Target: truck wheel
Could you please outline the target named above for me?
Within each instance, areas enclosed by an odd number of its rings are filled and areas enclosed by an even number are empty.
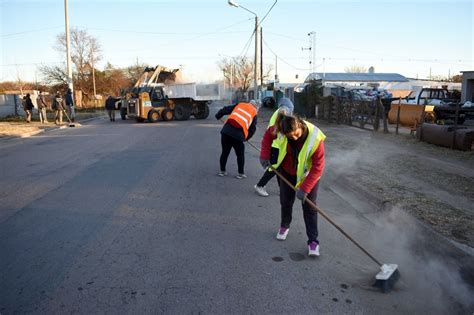
[[[173,113],[172,111],[168,109],[164,109],[161,113],[161,116],[164,121],[171,121],[173,118]]]
[[[188,120],[191,114],[191,109],[188,107],[182,104],[177,104],[174,110],[174,116],[176,120]]]
[[[123,108],[123,106],[120,110],[121,119],[124,120],[126,120],[126,116],[127,112],[126,108]]]
[[[205,104],[204,107],[200,108],[199,109],[197,113],[195,114],[195,118],[198,119],[206,119],[209,115],[209,108],[207,104]]]
[[[160,113],[156,110],[150,110],[148,113],[148,121],[152,123],[156,123],[159,119],[160,117]]]

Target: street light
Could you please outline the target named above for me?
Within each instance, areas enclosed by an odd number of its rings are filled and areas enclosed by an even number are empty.
[[[68,0],[64,0],[65,14],[65,24],[66,44],[67,65],[67,80],[68,86],[71,90],[72,92],[73,88],[72,69],[71,53],[70,44],[70,32],[69,25],[68,4]]]
[[[255,100],[259,99],[258,90],[258,73],[259,49],[259,30],[258,32],[259,26],[258,18],[257,14],[232,0],[228,0],[229,5],[237,8],[241,8],[249,12],[255,16],[255,48],[254,69],[254,98]]]

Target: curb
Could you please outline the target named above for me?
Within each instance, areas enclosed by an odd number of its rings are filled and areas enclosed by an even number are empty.
[[[55,130],[64,129],[68,128],[69,122],[66,122],[68,123],[58,126],[54,126],[23,133],[20,134],[16,136],[10,136],[0,137],[0,142],[6,141],[10,141],[16,139],[28,138],[35,135],[42,133],[51,131]],[[103,117],[107,117],[104,115],[100,115],[102,116],[93,117],[82,120],[75,122],[74,121],[75,127],[80,127],[82,123],[91,121],[102,118]]]

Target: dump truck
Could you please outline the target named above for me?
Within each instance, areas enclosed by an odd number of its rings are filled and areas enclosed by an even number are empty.
[[[197,119],[206,119],[209,114],[209,103],[220,99],[220,86],[216,84],[175,83],[177,69],[168,69],[159,65],[153,68],[146,68],[143,74],[131,90],[123,97],[120,112],[122,119],[130,118],[141,122],[147,120],[150,122],[156,122],[160,120],[169,121],[174,119],[179,120],[186,120],[193,116]]]

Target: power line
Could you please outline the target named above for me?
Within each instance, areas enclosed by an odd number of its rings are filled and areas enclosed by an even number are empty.
[[[322,44],[319,44],[319,46],[334,48],[345,50],[353,51],[378,56],[387,57],[400,58],[392,61],[398,61],[396,60],[405,61],[417,61],[428,62],[443,63],[443,61],[462,62],[473,62],[474,59],[438,59],[440,58],[426,59],[413,58],[406,56],[395,55],[379,52],[377,52],[354,48],[341,46],[334,46]],[[306,40],[272,32],[267,32],[265,33],[302,42],[306,42]],[[382,58],[385,60],[390,60],[387,58]],[[453,64],[452,62],[448,64]]]
[[[2,67],[7,67],[24,66],[30,66],[52,64],[60,64],[64,62],[38,62],[36,63],[22,63],[8,64],[4,64],[0,65]]]
[[[304,71],[308,71],[310,69],[303,68],[299,68],[291,64],[282,58],[277,55],[269,46],[265,40],[263,40],[264,45],[276,56],[276,58],[289,66],[296,70]]]
[[[29,30],[15,33],[3,34],[0,36],[5,37],[13,36],[30,33],[39,32],[46,30],[57,29],[57,28],[61,28],[64,26],[56,26],[54,27],[43,28],[41,29]]]
[[[245,55],[247,55],[248,50],[250,47],[251,42],[253,38],[255,35],[255,29],[254,31],[250,37],[246,44],[238,56],[240,58],[244,56]],[[245,54],[244,52],[245,50]]]
[[[265,19],[276,4],[278,0],[275,0],[275,2],[273,4],[264,16],[260,22],[261,25]]]
[[[111,32],[130,33],[137,34],[160,35],[196,35],[200,37],[203,36],[210,35],[218,33],[222,33],[222,31],[231,28],[248,21],[250,19],[248,18],[244,20],[241,20],[233,24],[226,26],[221,27],[213,31],[204,33],[177,32],[163,32],[141,31],[117,29],[102,28],[92,27],[81,25],[76,25],[73,27],[92,30],[107,31]],[[237,32],[228,32],[231,33],[239,33]]]

